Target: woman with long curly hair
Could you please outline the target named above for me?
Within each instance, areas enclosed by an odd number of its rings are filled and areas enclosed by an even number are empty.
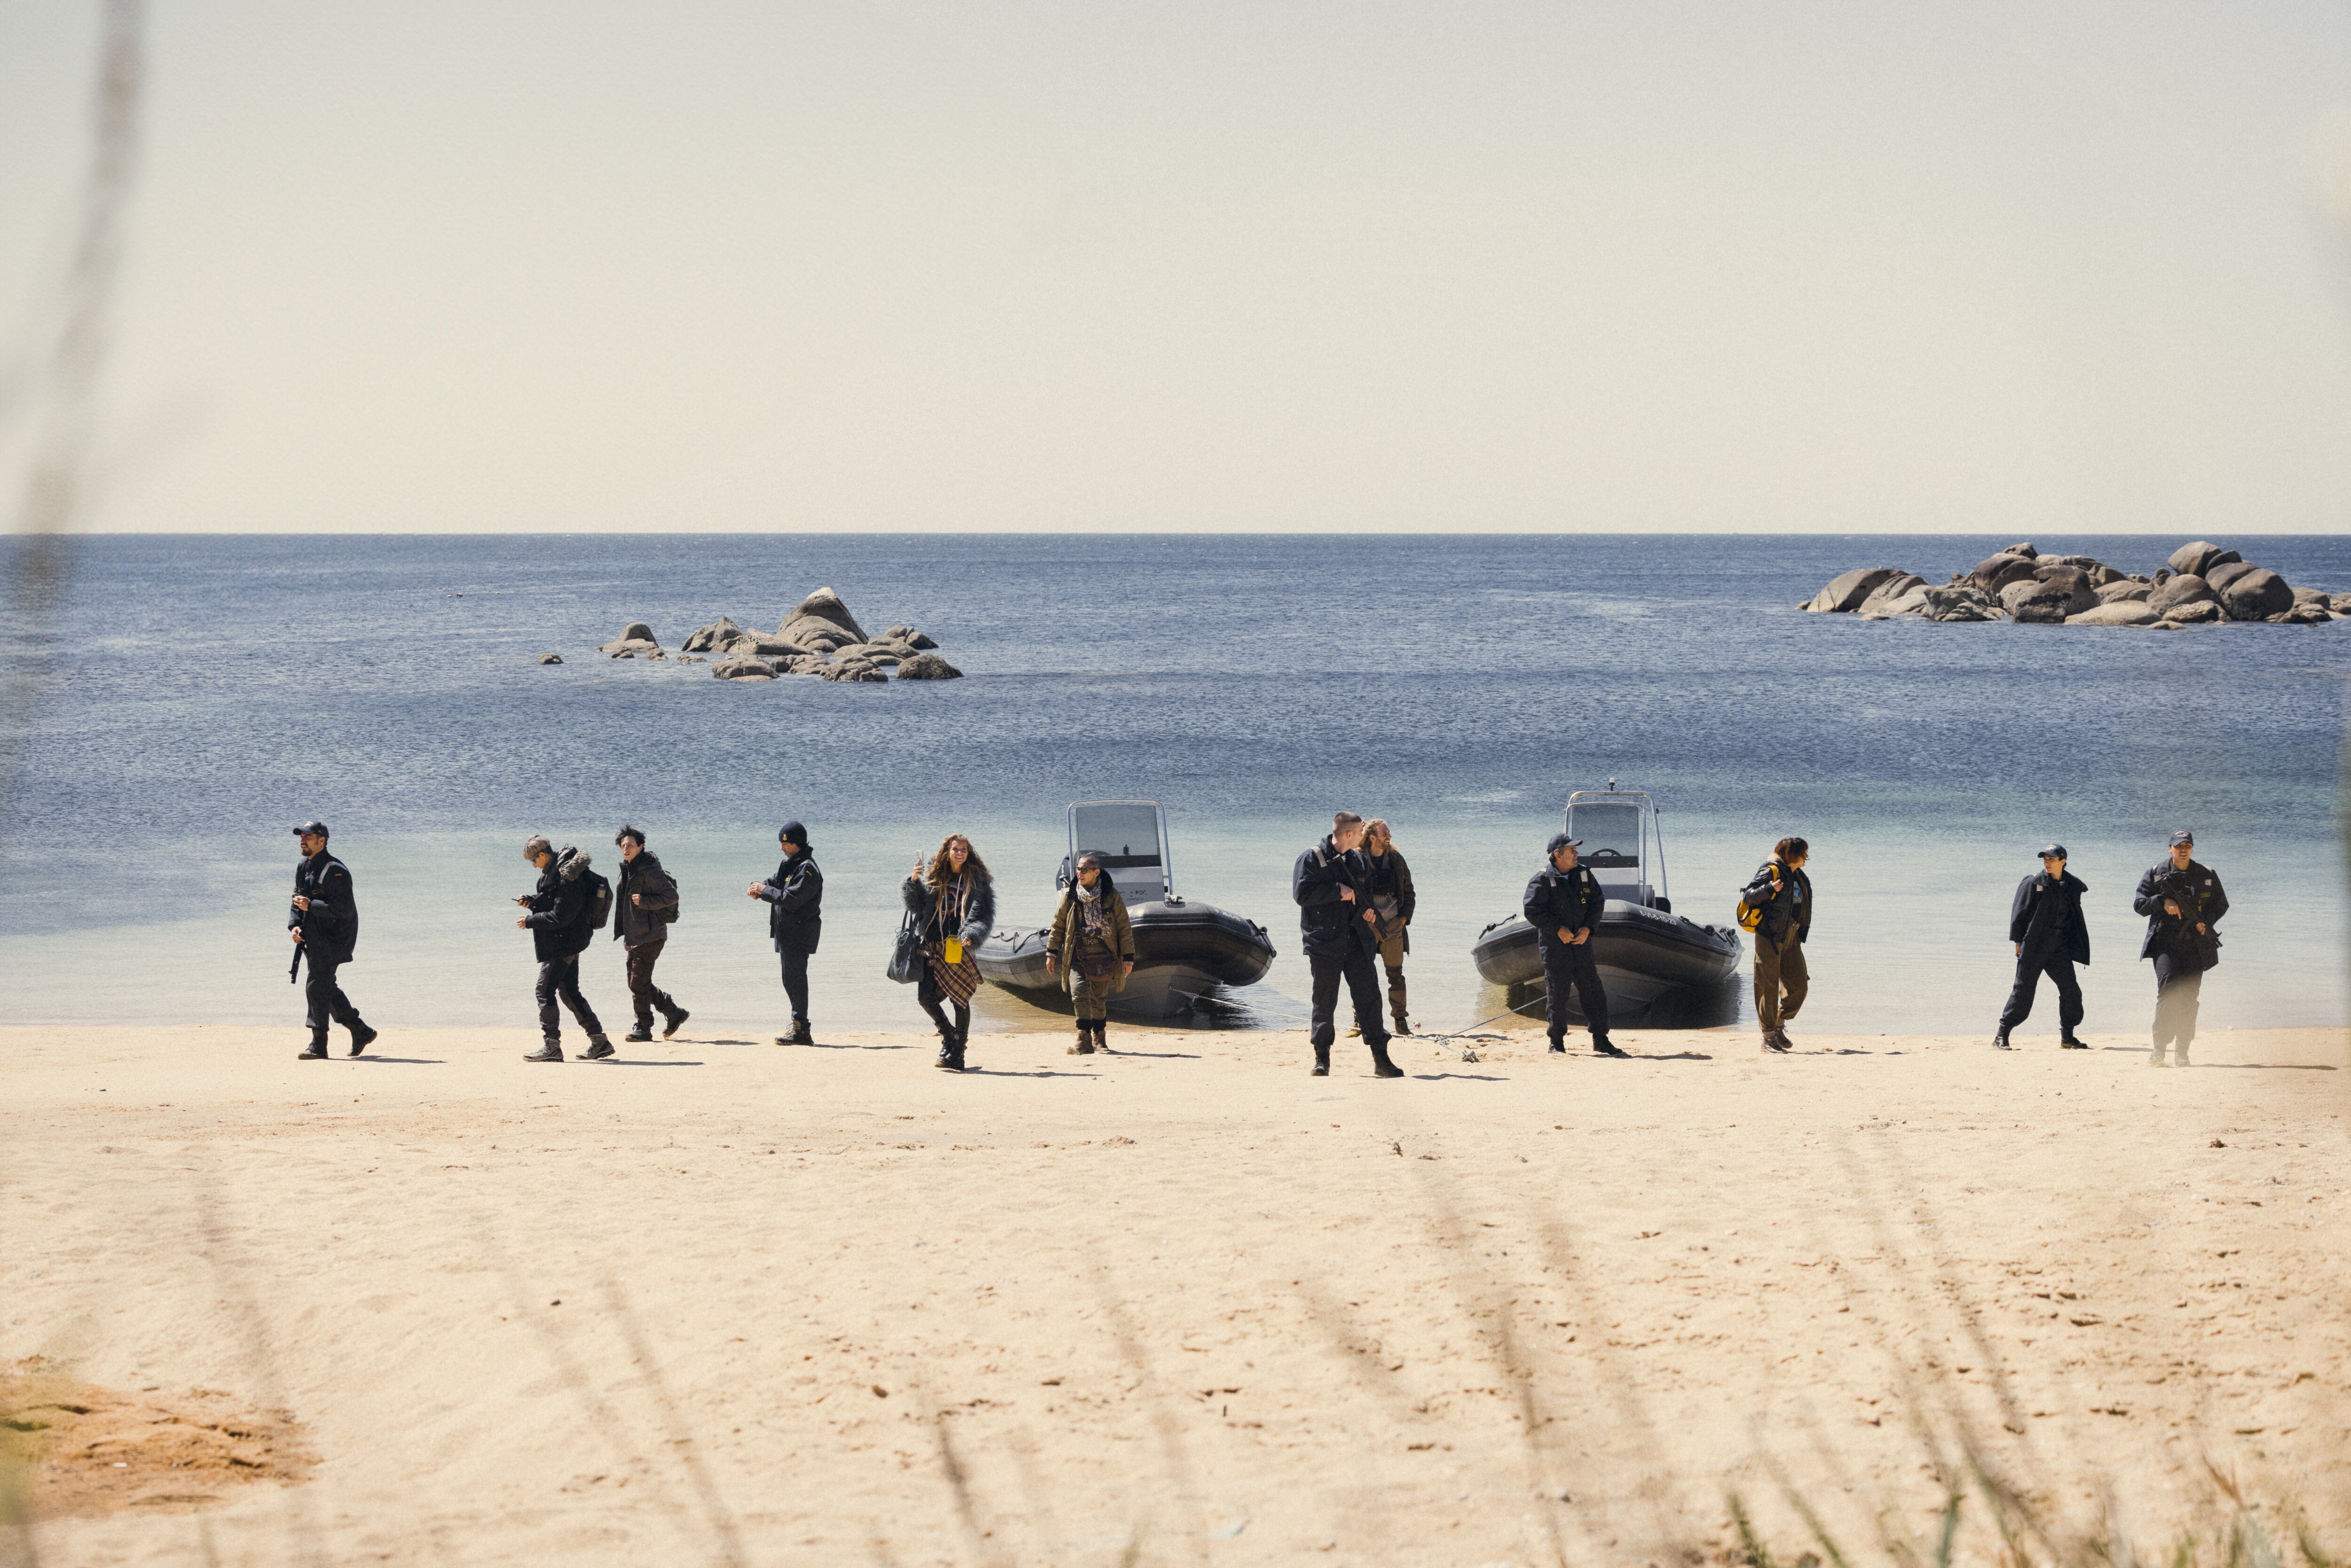
[[[948,834],[927,864],[918,859],[901,889],[904,905],[914,916],[926,964],[918,983],[918,999],[937,1028],[943,1044],[936,1065],[947,1071],[963,1071],[971,1013],[969,1002],[980,981],[975,951],[991,934],[995,912],[992,876],[964,834]],[[952,1019],[941,1005],[952,1005]]]

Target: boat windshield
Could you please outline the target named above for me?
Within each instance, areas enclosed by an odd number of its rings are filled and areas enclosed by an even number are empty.
[[[1593,872],[1607,897],[1636,903],[1644,902],[1644,810],[1639,804],[1628,801],[1573,802],[1568,810],[1568,832],[1582,841],[1580,862]]]
[[[1161,901],[1168,887],[1160,834],[1161,810],[1155,801],[1111,801],[1073,805],[1070,810],[1072,868],[1077,853],[1090,852],[1099,856],[1107,874],[1129,904]]]

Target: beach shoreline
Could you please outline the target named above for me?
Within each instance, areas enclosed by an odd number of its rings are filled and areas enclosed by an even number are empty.
[[[0,1027],[12,1089],[0,1128],[12,1254],[0,1348],[110,1390],[207,1391],[292,1416],[318,1463],[308,1481],[40,1524],[44,1562],[160,1562],[297,1555],[463,1561],[1114,1562],[1130,1541],[1147,1561],[1546,1562],[1554,1531],[1572,1560],[1730,1559],[1726,1493],[1737,1491],[1790,1559],[1807,1543],[1773,1470],[1860,1542],[1886,1516],[1924,1531],[1941,1505],[1917,1423],[1963,1419],[2056,1517],[2092,1519],[2105,1490],[2145,1550],[2215,1506],[2208,1458],[2266,1502],[2294,1501],[2337,1550],[2351,1540],[2351,1030],[2211,1031],[2188,1070],[2147,1068],[2141,1036],[2093,1031],[2078,1054],[2029,1028],[2007,1054],[1974,1036],[1798,1037],[1799,1055],[1764,1058],[1750,1030],[1617,1032],[1635,1061],[1545,1057],[1539,1029],[1470,1042],[1395,1041],[1405,1081],[1374,1081],[1360,1041],[1339,1040],[1330,1079],[1309,1078],[1303,1032],[1113,1029],[1111,1056],[1071,1057],[1066,1031],[975,1035],[969,1075],[935,1071],[927,1033],[826,1034],[813,1051],[696,1021],[611,1063],[528,1066],[529,1029],[389,1030],[365,1058],[298,1063],[298,1029]]]

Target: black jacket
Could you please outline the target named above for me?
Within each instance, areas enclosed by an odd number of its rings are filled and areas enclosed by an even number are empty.
[[[2022,946],[2027,956],[2061,952],[2077,965],[2090,964],[2090,940],[2080,901],[2087,887],[2069,871],[2053,882],[2044,871],[2022,878],[2012,900],[2010,940]]]
[[[1813,915],[1813,889],[1807,874],[1802,870],[1784,867],[1775,859],[1765,861],[1753,880],[1742,891],[1741,897],[1763,900],[1776,873],[1781,881],[1781,891],[1764,902],[1756,934],[1777,943],[1785,943],[1792,927],[1800,945],[1807,939]]]
[[[1301,854],[1293,866],[1292,896],[1300,907],[1302,946],[1309,958],[1343,958],[1355,951],[1376,953],[1377,938],[1371,924],[1362,917],[1372,909],[1371,873],[1360,851],[1340,852],[1329,836]],[[1352,888],[1356,895],[1352,903],[1343,898],[1342,888]]]
[[[313,964],[340,964],[351,960],[360,926],[354,890],[347,867],[326,848],[316,855],[298,862],[294,880],[294,895],[310,899],[307,912],[289,904],[287,927],[303,931],[303,948]]]
[[[812,954],[817,951],[820,936],[823,879],[811,851],[804,848],[799,855],[782,859],[774,875],[761,885],[758,896],[770,905],[768,919],[771,940],[778,953]]]
[[[623,860],[614,889],[614,905],[611,922],[613,937],[632,948],[666,941],[670,924],[661,912],[677,907],[679,901],[678,889],[653,852],[643,850],[632,860]],[[632,902],[632,895],[643,897],[642,907]]]
[[[1378,910],[1380,899],[1393,900],[1395,933],[1402,937],[1404,951],[1410,952],[1409,924],[1416,907],[1416,892],[1410,869],[1403,855],[1392,845],[1385,854],[1378,856],[1364,853],[1374,910]],[[1391,925],[1391,919],[1385,916],[1376,924],[1384,929]]]
[[[1582,863],[1564,873],[1549,863],[1527,883],[1520,910],[1538,936],[1539,946],[1544,952],[1560,946],[1557,931],[1563,926],[1571,933],[1597,925],[1606,899],[1594,873]]]
[[[948,925],[946,901],[935,895],[926,878],[908,877],[902,885],[902,899],[906,908],[916,915],[917,929],[925,944],[940,942],[949,935],[958,936],[967,949],[982,946],[994,927],[995,902],[991,881],[968,865],[967,871],[974,884],[959,928]]]
[[[542,963],[583,952],[592,937],[592,914],[586,878],[591,860],[588,854],[568,846],[558,852],[555,862],[542,872],[530,899],[525,923],[532,933],[536,957]]]
[[[2168,856],[2142,876],[2137,889],[2133,908],[2149,920],[2140,956],[2152,959],[2159,951],[2197,959],[2199,970],[2217,965],[2220,939],[2217,926],[2230,906],[2217,874],[2192,859],[2184,871],[2175,869]],[[2183,914],[2177,919],[2165,913],[2163,905],[2168,897],[2177,902]],[[2195,931],[2199,923],[2213,928],[2207,934]]]

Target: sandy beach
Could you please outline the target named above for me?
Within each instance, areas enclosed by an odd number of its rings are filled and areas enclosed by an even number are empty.
[[[934,1071],[925,1035],[829,1035],[813,1050],[700,1025],[610,1063],[527,1067],[528,1030],[389,1030],[365,1060],[298,1063],[298,1030],[8,1028],[0,1145],[9,1250],[0,1333],[19,1420],[41,1386],[120,1400],[116,1420],[52,1408],[33,1488],[41,1563],[1498,1563],[1726,1561],[1737,1548],[1725,1495],[1740,1493],[1785,1562],[1811,1545],[1790,1490],[1864,1561],[1938,1527],[1938,1460],[1963,1429],[2055,1525],[2120,1528],[2146,1552],[2216,1516],[2219,1472],[2263,1502],[2293,1501],[2337,1552],[2351,1549],[2351,1036],[2332,1030],[2208,1033],[2192,1069],[2150,1071],[2134,1035],[2067,1054],[2038,1032],[2000,1055],[1977,1038],[1801,1038],[1802,1055],[1766,1060],[1744,1031],[1621,1032],[1635,1061],[1544,1057],[1540,1036],[1397,1046],[1408,1079],[1375,1082],[1352,1040],[1317,1081],[1301,1034],[1115,1030],[1113,1056],[1071,1057],[1063,1033],[980,1036],[967,1077]],[[1961,1557],[1986,1561],[1996,1539],[1971,1497]]]

